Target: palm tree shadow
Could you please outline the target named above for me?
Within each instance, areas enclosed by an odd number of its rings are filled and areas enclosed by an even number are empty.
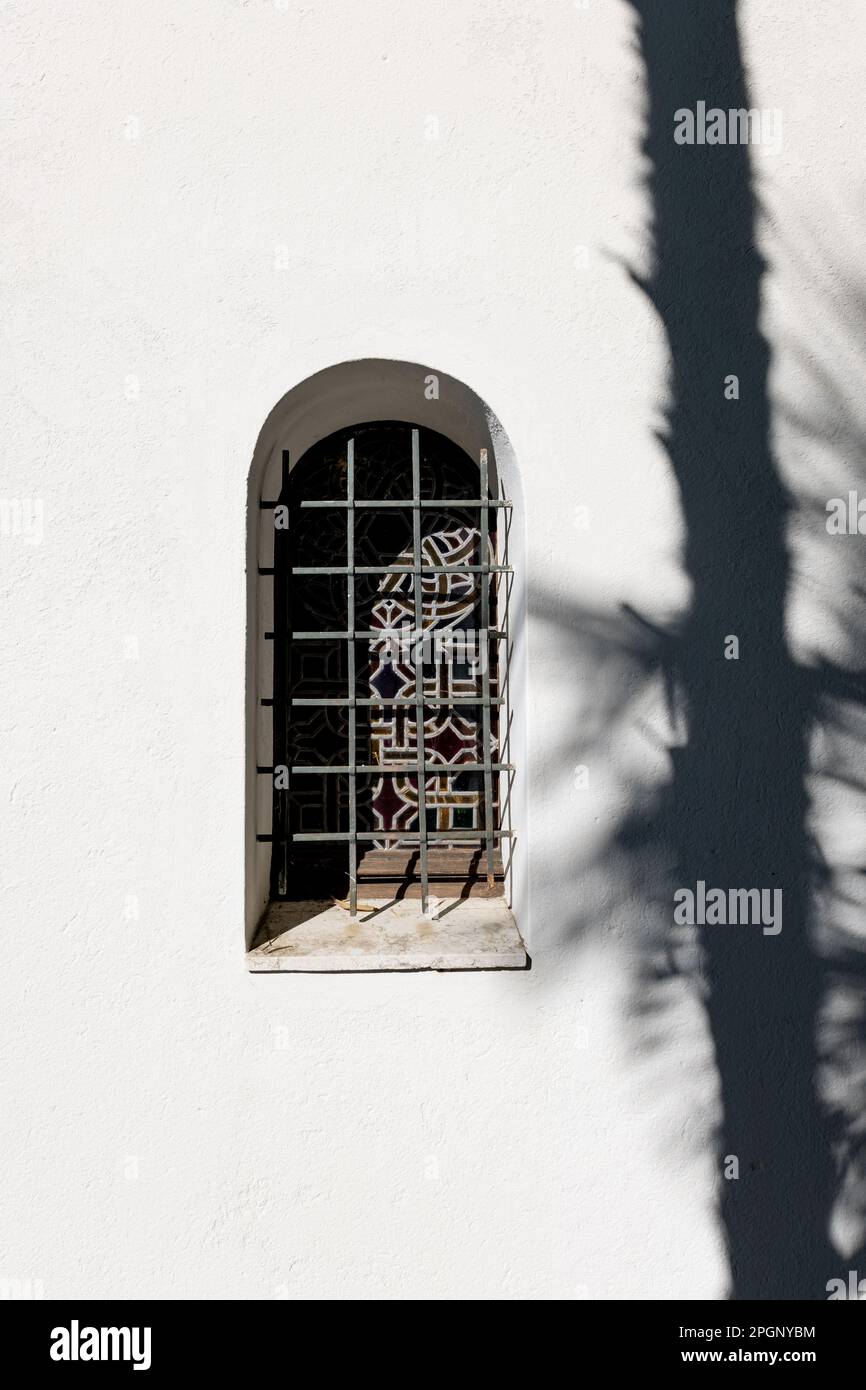
[[[826,500],[866,487],[866,290],[858,289],[863,213],[854,209],[849,246],[835,218],[832,246],[821,245],[800,212],[773,230],[773,277],[756,248],[758,210],[748,146],[676,144],[674,113],[682,108],[749,109],[732,0],[630,0],[648,93],[646,136],[655,254],[653,275],[633,279],[654,306],[668,342],[670,368],[663,443],[679,498],[691,602],[683,618],[597,607],[535,581],[528,597],[539,644],[557,652],[555,669],[577,674],[574,717],[546,731],[533,764],[540,785],[550,785],[574,761],[593,767],[594,823],[576,841],[569,894],[551,898],[550,922],[568,921],[571,945],[599,925],[627,944],[634,983],[623,1020],[643,1086],[658,1119],[660,1105],[674,1105],[678,1166],[688,1144],[704,1159],[708,1124],[713,1130],[717,1204],[733,1299],[826,1299],[830,1280],[866,1271],[866,763],[866,645],[862,536],[828,536]],[[724,889],[782,889],[782,931],[764,936],[760,925],[676,927],[673,890],[699,882]],[[782,367],[770,406],[770,354],[758,313],[780,289],[786,305],[773,334]],[[556,836],[533,850],[534,880],[557,882],[564,845]],[[726,399],[725,378],[739,379],[739,399]],[[726,638],[738,638],[739,659],[726,659]]]
[[[828,1235],[835,1188],[839,1124],[821,1104],[817,1091],[823,975],[813,944],[812,903],[819,867],[808,832],[808,742],[816,711],[816,685],[791,658],[785,634],[786,599],[792,573],[785,531],[791,504],[771,451],[767,345],[758,326],[764,264],[756,245],[756,206],[747,144],[681,145],[674,141],[674,112],[705,100],[707,108],[749,108],[733,0],[632,0],[649,96],[646,138],[656,260],[652,278],[640,284],[660,316],[670,351],[670,392],[664,442],[679,494],[686,530],[684,561],[692,586],[692,604],[680,631],[658,644],[670,687],[681,701],[687,730],[684,744],[671,750],[672,776],[658,806],[623,827],[621,840],[633,853],[654,841],[669,844],[679,886],[782,889],[783,930],[772,936],[755,924],[697,927],[700,966],[720,1088],[718,1160],[732,1176],[720,1184],[719,1212],[728,1249],[732,1299],[821,1298],[838,1265]],[[726,399],[725,380],[738,377],[739,399]],[[726,642],[736,636],[739,659],[726,659]]]

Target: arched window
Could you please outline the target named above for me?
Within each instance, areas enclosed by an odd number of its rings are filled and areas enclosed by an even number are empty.
[[[500,756],[500,653],[506,629],[497,627],[507,566],[497,559],[498,515],[506,503],[490,496],[486,455],[475,463],[447,438],[429,429],[378,421],[338,432],[312,447],[288,474],[275,510],[274,616],[274,827],[271,898],[293,900],[302,884],[306,895],[333,895],[356,914],[359,890],[368,898],[418,891],[426,913],[432,884],[441,896],[502,883],[499,775],[509,769]]]
[[[458,437],[481,439],[473,455],[432,426],[385,418],[315,433],[299,411],[282,434],[302,441],[293,457],[268,427],[261,442],[278,475],[255,505],[261,522],[254,616],[258,649],[254,840],[269,859],[256,855],[252,889],[264,895],[248,957],[251,969],[409,969],[524,968],[528,960],[507,900],[513,878],[512,781],[508,614],[513,580],[508,555],[511,502],[502,495],[489,434],[472,414],[454,418]],[[315,408],[325,416],[328,398],[318,396]]]

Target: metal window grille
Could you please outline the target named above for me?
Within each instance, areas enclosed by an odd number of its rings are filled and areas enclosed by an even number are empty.
[[[345,497],[297,498],[289,508],[288,530],[293,526],[293,509],[345,512],[345,564],[287,566],[293,581],[314,575],[345,579],[345,627],[291,630],[291,612],[275,603],[273,613],[289,623],[292,642],[342,644],[347,687],[336,696],[297,696],[274,666],[274,693],[260,702],[274,709],[275,739],[278,718],[290,720],[293,710],[334,707],[345,713],[348,759],[335,763],[294,763],[287,769],[289,781],[296,777],[337,777],[346,782],[349,826],[307,831],[291,829],[286,795],[274,794],[272,831],[256,836],[276,848],[310,842],[346,845],[348,852],[349,911],[357,915],[359,845],[387,842],[418,845],[422,913],[427,914],[430,886],[428,847],[435,842],[478,841],[485,858],[488,885],[493,885],[495,846],[511,838],[512,831],[503,827],[498,782],[514,770],[507,758],[509,718],[501,720],[504,733],[495,756],[490,712],[507,707],[508,614],[511,568],[507,561],[507,526],[496,526],[497,517],[507,517],[512,503],[501,497],[491,497],[487,450],[479,451],[477,497],[422,497],[419,429],[411,429],[411,495],[370,499],[356,496],[356,439],[346,440]],[[424,624],[424,578],[437,575],[436,588],[449,582],[444,576],[468,573],[478,576],[479,642],[484,645],[476,689],[467,694],[433,694],[424,687],[424,661],[418,650],[431,629]],[[358,695],[357,640],[406,639],[405,627],[393,633],[381,627],[357,627],[356,583],[358,576],[410,576],[414,630],[408,634],[414,653],[414,691],[407,696]],[[412,773],[417,791],[417,830],[360,828],[358,778]],[[356,562],[356,518],[360,512],[393,509],[412,511],[411,563],[361,565]],[[415,759],[405,762],[367,762],[358,756],[358,711],[404,708],[415,716]],[[444,765],[433,758],[425,739],[426,710],[465,706],[481,709],[480,758]],[[478,513],[476,563],[430,563],[425,557],[423,518],[428,508],[465,514],[469,508]],[[454,772],[479,774],[481,823],[473,828],[429,829],[426,807],[430,784]],[[289,452],[283,451],[280,498],[259,503],[263,513],[289,506]],[[261,578],[274,580],[281,574],[275,553],[275,565],[258,567]],[[258,767],[258,774],[273,776],[277,768],[275,764]],[[491,667],[498,672],[495,693],[491,686]],[[491,627],[491,610],[501,615]],[[273,641],[276,632],[265,632],[264,637]],[[491,547],[491,515],[495,542]]]

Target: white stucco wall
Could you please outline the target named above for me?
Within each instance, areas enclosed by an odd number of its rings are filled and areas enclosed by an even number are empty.
[[[2,909],[2,1278],[41,1280],[50,1296],[237,1297],[721,1297],[727,1274],[713,1212],[713,1072],[698,1003],[677,985],[661,1039],[635,1008],[640,886],[613,884],[607,845],[626,806],[665,778],[662,703],[615,651],[584,636],[628,603],[659,622],[685,603],[677,498],[653,432],[664,399],[665,351],[658,324],[622,265],[647,266],[646,205],[640,149],[643,85],[628,6],[615,0],[537,5],[518,0],[287,4],[264,0],[154,0],[149,4],[5,5],[7,139],[2,495],[44,503],[42,541],[3,536]],[[249,977],[243,965],[247,486],[255,444],[270,411],[291,388],[330,365],[370,357],[425,364],[466,384],[502,421],[520,471],[527,539],[526,894],[519,911],[534,963],[526,974]],[[770,214],[768,320],[779,389],[802,393],[785,350],[802,285],[775,232],[807,211],[829,240],[857,197],[849,169],[862,122],[863,5],[754,0],[744,11],[743,36],[759,103],[786,111],[784,149],[758,152]],[[590,791],[575,790],[575,764],[590,765]],[[819,173],[826,203],[807,193]]]

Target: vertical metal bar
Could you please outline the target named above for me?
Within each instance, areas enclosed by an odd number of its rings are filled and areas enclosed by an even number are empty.
[[[500,844],[503,851],[507,845],[507,861],[504,865],[507,903],[511,906],[513,897],[513,807],[514,781],[511,763],[511,741],[512,696],[510,674],[512,650],[510,627],[510,613],[512,589],[514,581],[514,573],[506,573],[497,598],[497,606],[494,621],[503,634],[502,646],[497,645],[497,694],[505,700],[501,708],[497,710],[498,738],[497,755],[500,763],[507,765],[506,775],[500,779],[499,827],[506,833]],[[497,540],[497,552],[505,565],[509,565],[510,545],[510,528],[513,513],[508,508],[495,513]],[[505,787],[504,799],[501,793]]]
[[[347,577],[348,687],[350,702],[348,711],[349,821],[349,894],[350,914],[353,918],[357,913],[357,842],[355,837],[357,832],[356,761],[356,688],[355,611],[355,561],[354,452],[355,440],[350,438],[347,445]]]
[[[492,794],[490,694],[490,674],[491,644],[489,636],[489,586],[492,578],[489,574],[481,573],[478,578],[481,585],[481,617],[482,639],[485,644],[482,659],[482,738],[483,742],[482,759],[484,766],[484,808],[487,861],[487,883],[489,888],[493,888],[494,876],[493,800]],[[488,561],[489,538],[488,477],[488,457],[486,448],[480,451],[480,551],[479,564],[486,565]]]
[[[289,697],[291,647],[285,635],[291,628],[291,580],[290,533],[288,528],[275,528],[276,512],[270,514],[273,545],[273,619],[275,635],[273,654],[273,707],[272,730],[273,749],[272,764],[277,766],[288,762],[290,704]],[[279,898],[287,896],[289,883],[290,849],[288,838],[290,831],[290,794],[287,787],[274,788],[273,794],[275,831],[285,842],[278,845],[276,855],[272,857],[272,883]],[[278,502],[289,508],[290,451],[283,449],[281,456],[281,480]]]
[[[419,835],[421,880],[422,915],[427,914],[429,891],[426,811],[424,716],[423,659],[423,604],[421,566],[420,445],[418,428],[412,430],[413,518],[415,639],[414,644],[416,696],[416,731]]]

